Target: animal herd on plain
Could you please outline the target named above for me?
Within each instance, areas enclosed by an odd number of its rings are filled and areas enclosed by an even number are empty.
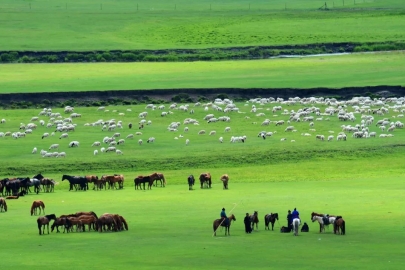
[[[219,143],[225,143],[225,136],[229,136],[229,143],[244,143],[248,142],[248,136],[241,134],[232,134],[234,130],[240,130],[241,124],[236,121],[231,121],[231,113],[244,114],[245,121],[255,118],[251,124],[266,128],[287,126],[283,129],[274,130],[257,130],[257,137],[264,139],[272,137],[282,142],[297,142],[300,137],[288,135],[299,132],[303,138],[312,136],[317,141],[347,141],[350,137],[354,139],[381,138],[388,138],[393,137],[396,131],[404,128],[404,123],[399,120],[405,116],[405,98],[383,98],[355,97],[349,100],[341,101],[334,98],[300,98],[296,97],[287,99],[272,98],[252,98],[243,105],[250,108],[244,110],[228,99],[219,99],[203,104],[199,102],[195,103],[193,110],[189,104],[180,105],[176,103],[169,105],[169,110],[165,111],[166,105],[147,104],[144,111],[138,114],[140,130],[152,125],[152,120],[148,120],[150,110],[162,110],[161,117],[171,119],[181,116],[181,112],[193,115],[195,110],[212,111],[204,116],[201,120],[188,117],[169,122],[166,132],[173,132],[178,134],[173,139],[183,141],[186,146],[194,144],[188,134],[194,131],[202,137],[207,134],[211,137],[217,137]],[[86,119],[86,115],[74,112],[75,108],[67,105],[62,112],[56,112],[51,108],[43,108],[37,116],[30,117],[28,124],[22,123],[15,127],[19,131],[0,131],[0,137],[10,137],[18,139],[35,134],[42,127],[55,130],[42,133],[41,138],[46,141],[55,136],[61,140],[76,136],[75,132],[79,129],[99,128],[105,135],[86,147],[94,147],[91,154],[95,156],[100,154],[113,153],[124,156],[124,150],[117,147],[124,147],[136,137],[142,137],[136,142],[139,146],[143,145],[144,140],[148,143],[154,143],[159,140],[165,131],[161,130],[160,134],[149,134],[145,139],[142,131],[123,135],[125,125],[132,129],[132,124],[114,118],[106,120],[102,119],[86,123],[82,126],[78,126],[75,119]],[[77,139],[65,144],[57,143],[53,140],[48,149],[41,149],[34,146],[31,152],[45,158],[66,158],[68,153],[72,153],[69,148],[79,148],[83,147]],[[321,122],[330,121],[334,118],[342,123],[337,129],[329,130],[327,134],[322,134],[315,129]],[[197,128],[202,120],[214,128],[220,122],[228,123],[222,133],[216,129],[209,130]],[[109,112],[105,107],[98,107],[98,111]],[[290,106],[303,106],[298,109],[289,109]],[[0,122],[4,124],[13,121],[4,119]],[[133,114],[132,109],[127,108],[127,114]],[[124,117],[125,113],[120,112],[117,117]],[[261,122],[255,119],[263,117]],[[113,114],[119,112],[112,109]],[[180,126],[185,126],[181,132]],[[55,135],[61,133],[60,137]]]

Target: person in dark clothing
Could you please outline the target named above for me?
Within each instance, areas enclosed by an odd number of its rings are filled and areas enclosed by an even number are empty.
[[[309,232],[309,227],[307,223],[305,221],[304,224],[301,229],[301,232]]]
[[[252,231],[251,225],[251,221],[250,218],[249,213],[246,213],[246,215],[244,219],[245,228],[245,232],[247,233],[251,233]]]
[[[292,228],[292,222],[293,218],[292,220],[292,215],[290,210],[288,210],[287,221],[287,228],[291,230]]]
[[[220,214],[221,219],[221,223],[225,225],[228,224],[229,221],[227,216],[225,212],[225,208],[222,208],[222,210]]]

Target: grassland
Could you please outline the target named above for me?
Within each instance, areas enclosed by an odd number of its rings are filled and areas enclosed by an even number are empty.
[[[104,90],[147,89],[198,88],[281,88],[289,87],[296,88],[330,87],[335,88],[355,86],[392,85],[404,85],[405,61],[404,52],[390,52],[392,53],[361,54],[327,57],[259,60],[255,61],[238,61],[237,66],[231,61],[208,62],[168,63],[104,63],[82,64],[20,64],[0,65],[0,73],[4,75],[0,81],[0,93],[13,93]]]
[[[80,51],[103,50],[190,48],[234,47],[239,46],[278,45],[346,42],[365,42],[404,41],[405,37],[402,30],[405,26],[403,18],[404,5],[403,1],[361,0],[346,1],[343,7],[343,1],[297,0],[257,1],[253,2],[244,0],[230,1],[187,1],[183,0],[171,1],[154,0],[150,1],[140,0],[135,2],[127,0],[118,1],[106,0],[96,2],[92,1],[58,0],[50,2],[45,0],[26,1],[20,0],[14,1],[0,0],[0,10],[4,23],[0,24],[0,51],[9,50],[50,50],[54,51],[67,50]],[[326,2],[330,10],[326,11],[317,10]]]

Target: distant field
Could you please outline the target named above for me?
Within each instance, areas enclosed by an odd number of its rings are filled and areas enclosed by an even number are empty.
[[[233,61],[211,62],[155,63],[105,63],[71,64],[12,64],[0,65],[0,72],[2,76],[0,83],[0,93],[17,93],[63,91],[116,90],[139,89],[201,88],[225,88],[229,87],[242,88],[282,88],[286,87],[297,88],[366,86],[381,85],[405,85],[405,52],[395,52],[393,53],[359,54],[340,56],[314,57],[305,58],[238,61],[236,65]]]
[[[18,0],[14,1],[0,0],[0,11],[2,23],[0,25],[0,50],[91,50],[193,48],[296,44],[342,42],[372,42],[405,40],[405,21],[402,16],[405,6],[405,2],[398,0],[340,0],[336,1],[312,0],[280,0],[270,1],[225,0],[217,1],[203,0],[199,1],[173,0],[132,1],[128,0],[114,1],[110,0],[96,1],[58,0],[52,1],[40,0],[28,1]],[[317,10],[326,3],[329,11]]]

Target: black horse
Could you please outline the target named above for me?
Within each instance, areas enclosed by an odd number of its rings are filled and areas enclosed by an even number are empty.
[[[77,176],[63,175],[62,177],[62,181],[67,180],[68,180],[70,184],[70,188],[69,191],[73,190],[73,187],[75,187],[76,192],[77,190],[77,185],[81,186],[80,187],[80,190],[88,190],[88,182],[86,178],[81,176]]]
[[[141,183],[142,185],[143,183],[143,190],[145,190],[145,184],[148,183],[148,188],[152,186],[151,180],[150,176],[139,176],[134,179],[135,187],[135,189],[142,189]]]
[[[275,221],[279,219],[278,214],[279,213],[273,213],[265,215],[265,231],[266,229],[270,230],[269,226],[270,222],[272,226],[272,232],[274,229],[274,225]]]
[[[189,190],[190,190],[194,189],[191,187],[194,185],[195,181],[195,179],[193,175],[191,175],[186,179],[188,180]]]

